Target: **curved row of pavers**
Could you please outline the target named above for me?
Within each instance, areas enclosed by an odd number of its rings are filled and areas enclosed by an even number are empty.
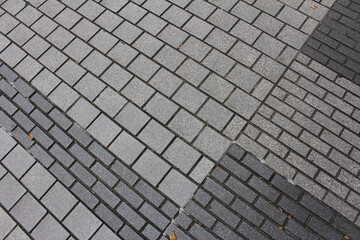
[[[243,238],[254,239],[290,239],[294,238],[305,239],[316,239],[322,237],[326,239],[343,239],[345,236],[357,240],[360,236],[360,230],[353,224],[322,203],[288,182],[262,163],[236,145],[232,145],[225,155],[197,191],[193,199],[178,213],[179,208],[169,202],[163,203],[164,198],[153,189],[146,192],[138,191],[137,195],[129,188],[124,191],[119,191],[119,185],[127,181],[117,175],[121,182],[117,183],[113,193],[99,191],[96,184],[108,185],[111,181],[111,173],[104,169],[96,171],[95,165],[117,160],[113,167],[121,163],[104,150],[97,149],[98,159],[94,159],[95,163],[91,169],[93,175],[100,180],[89,189],[95,191],[92,202],[90,192],[86,193],[78,187],[85,179],[85,173],[80,174],[75,170],[76,163],[67,171],[70,155],[66,155],[67,148],[55,160],[49,154],[54,154],[55,144],[47,152],[36,143],[46,148],[45,144],[51,140],[35,133],[33,140],[20,128],[43,129],[48,123],[44,115],[38,115],[46,109],[52,112],[56,111],[44,98],[42,108],[30,101],[38,98],[34,90],[24,82],[13,83],[23,93],[32,94],[31,100],[24,98],[2,78],[0,83],[2,103],[8,99],[7,106],[1,113],[0,125],[12,133],[14,137],[36,157],[36,161],[1,130],[3,146],[1,159],[2,173],[0,179],[0,203],[28,234],[35,238],[52,237],[56,235],[61,238],[66,238],[69,233],[80,239],[88,239],[94,234],[93,239],[111,237],[110,228],[125,239],[147,238],[152,239],[160,238],[162,229],[168,236],[174,231],[179,239],[239,239]],[[63,132],[50,131],[61,145],[70,145],[74,136],[68,136]],[[57,109],[57,124],[70,127],[71,122]],[[13,222],[5,234],[19,234],[20,232]],[[145,183],[134,178],[136,191],[138,186]],[[120,206],[127,202],[132,209],[126,210]],[[24,115],[25,110],[35,112],[28,118]],[[129,172],[123,164],[122,173]],[[75,157],[72,161],[84,164]],[[109,227],[101,226],[101,220]],[[121,202],[115,209],[113,204]],[[159,204],[155,204],[156,195]],[[94,147],[96,140],[91,140]],[[136,231],[130,229],[128,223]],[[155,205],[150,211],[150,205]],[[71,189],[72,193],[65,188]]]

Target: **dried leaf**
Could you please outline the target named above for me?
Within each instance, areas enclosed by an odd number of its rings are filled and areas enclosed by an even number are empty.
[[[184,45],[182,44],[180,44],[178,48],[179,49]]]
[[[283,209],[281,208],[278,209],[282,212],[283,212]]]
[[[30,140],[33,140],[34,138],[32,134],[30,132],[28,136]]]
[[[291,219],[293,217],[290,215],[288,215],[288,219]]]
[[[283,230],[283,227],[281,226],[278,227],[280,228],[278,229]]]
[[[319,8],[315,5],[312,5],[311,7],[312,9],[316,9]]]
[[[224,169],[224,166],[220,164],[219,167],[222,169]]]
[[[175,232],[172,232],[170,236],[169,237],[170,240],[176,240],[176,237]]]
[[[343,237],[348,240],[349,240],[349,237],[346,235]]]
[[[271,187],[274,185],[270,184],[268,185]]]

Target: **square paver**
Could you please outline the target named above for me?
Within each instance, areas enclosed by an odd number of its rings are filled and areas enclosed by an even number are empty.
[[[111,88],[107,87],[94,102],[95,104],[112,117],[114,117],[127,102],[128,101],[119,94],[113,90]]]
[[[42,13],[32,6],[30,5],[28,5],[20,11],[16,16],[20,21],[28,26],[29,26],[34,23],[37,19],[41,17]]]
[[[107,52],[117,43],[118,39],[107,32],[103,30],[100,30],[90,41],[89,43],[105,54]]]
[[[165,27],[166,23],[165,21],[153,14],[149,13],[136,25],[139,27],[150,33],[155,36]]]
[[[209,73],[210,71],[204,67],[194,61],[190,59],[187,59],[180,67],[176,72],[179,75],[189,82],[196,86],[198,86],[205,78]]]
[[[185,39],[190,35],[185,32],[174,26],[169,24],[169,25],[157,36],[168,44],[175,48],[178,48],[185,40]]]
[[[56,30],[51,33],[47,38],[48,41],[59,48],[62,49],[70,43],[75,37],[74,35],[61,26],[59,26]]]
[[[36,35],[26,43],[23,47],[23,49],[35,58],[37,58],[47,50],[50,46],[50,44],[37,35]]]
[[[197,37],[202,40],[205,38],[208,33],[212,30],[213,26],[212,26],[199,18],[193,16],[186,24],[182,29]]]
[[[188,141],[191,142],[197,135],[203,127],[205,123],[203,123],[185,110],[181,109],[175,116],[168,125],[170,129],[171,129]]]
[[[171,4],[164,0],[147,0],[142,6],[148,10],[159,16],[160,15],[170,6],[170,5]]]
[[[131,64],[128,69],[135,74],[136,74],[141,78],[147,82],[160,67],[159,65],[152,60],[141,54],[131,63]]]
[[[103,12],[105,8],[99,4],[94,1],[87,1],[78,9],[77,10],[78,12],[86,17],[91,20],[93,20],[97,17]]]
[[[298,28],[303,24],[306,19],[306,15],[305,15],[294,9],[287,6],[285,6],[281,11],[277,18],[290,25],[296,28]]]
[[[4,34],[6,34],[14,28],[19,22],[18,20],[17,20],[8,13],[4,13],[0,18],[0,32]]]
[[[180,51],[191,57],[200,62],[207,54],[211,49],[211,47],[210,46],[194,37],[190,36],[188,39],[180,49]]]
[[[183,54],[170,47],[166,45],[165,47],[161,49],[159,53],[155,56],[155,60],[169,69],[173,71],[184,61],[185,57]]]
[[[293,47],[297,49],[300,49],[306,41],[308,37],[309,36],[305,34],[294,28],[290,26],[286,25],[280,33],[279,32],[278,39],[279,39]]]
[[[159,189],[161,191],[180,206],[181,207],[183,207],[193,195],[197,188],[197,186],[184,176],[177,171],[173,169],[160,184]]]
[[[91,52],[92,48],[87,44],[85,42],[78,38],[75,38],[64,50],[64,52],[70,56],[72,58],[79,63],[80,62]]]
[[[275,83],[276,82],[278,81],[282,74],[285,70],[285,67],[277,62],[268,57],[263,55],[255,65],[253,68],[254,71],[270,80]]]
[[[130,44],[144,31],[127,21],[124,21],[113,33],[123,41],[129,44]]]
[[[17,179],[15,179],[12,175],[8,173],[0,180],[0,199],[2,206],[3,206],[8,210],[10,210],[26,191],[26,189],[19,183]]]
[[[230,33],[245,42],[249,44],[253,44],[258,37],[261,33],[261,31],[250,24],[249,24],[244,21],[240,20],[232,29]]]
[[[254,5],[256,7],[268,13],[273,16],[275,16],[280,10],[280,9],[285,5],[280,2],[275,0],[257,0]]]
[[[204,156],[201,160],[192,171],[190,175],[190,177],[200,184],[200,183],[204,182],[203,181],[208,175],[212,169],[215,164],[207,158],[205,157]]]
[[[227,106],[236,112],[241,116],[247,119],[250,119],[253,114],[256,110],[260,104],[260,101],[259,101],[246,93],[238,89],[236,89],[225,103],[226,107]]]
[[[180,169],[180,170],[186,174],[187,174],[200,157],[202,155],[201,154],[190,146],[180,139],[176,137],[176,139],[165,152],[163,155],[163,157]]]
[[[74,209],[66,218],[63,223],[74,235],[80,239],[89,239],[100,226],[101,225],[101,221],[82,204],[80,202]]]
[[[175,5],[172,5],[161,17],[168,21],[175,25],[175,26],[180,27],[191,17],[191,14]]]
[[[250,92],[259,81],[261,77],[259,75],[245,67],[239,64],[233,68],[229,74],[228,73],[227,79],[243,90],[247,92]]]
[[[43,37],[47,37],[58,25],[58,24],[46,16],[44,15],[34,23],[31,27],[33,30]]]
[[[114,12],[117,12],[126,5],[127,1],[123,0],[119,1],[106,0],[102,0],[104,1],[101,1],[101,5],[102,5],[111,10]],[[99,2],[98,0],[97,2]]]
[[[136,23],[146,14],[146,10],[145,10],[142,8],[131,2],[125,6],[120,12],[119,15],[132,23]]]
[[[98,76],[111,64],[111,60],[109,59],[99,52],[95,50],[92,52],[91,52],[81,64],[84,67],[97,76]]]
[[[205,42],[221,51],[225,53],[235,44],[236,40],[237,39],[233,37],[227,33],[223,31],[216,28],[211,32],[205,40]]]
[[[27,194],[23,196],[19,202],[14,206],[10,212],[14,217],[26,230],[30,232],[46,213],[46,209],[41,206],[37,201],[36,199],[32,197],[28,192]]]
[[[240,1],[235,5],[231,11],[231,13],[249,23],[252,23],[259,14],[260,12],[260,10],[248,4],[243,1]]]
[[[73,27],[71,31],[76,35],[85,41],[88,41],[99,29],[100,28],[85,18],[84,18],[76,24],[75,27]]]
[[[71,86],[72,86],[77,83],[77,82],[86,72],[86,71],[72,60],[69,59],[64,65],[63,64],[59,70],[57,70],[56,74]]]
[[[146,84],[140,80],[136,78],[135,78],[122,90],[122,94],[128,98],[133,102],[139,106],[142,107],[147,100],[152,96],[155,91],[150,87]]]
[[[147,33],[143,33],[140,38],[136,40],[137,41],[133,44],[133,48],[134,47],[149,57],[152,57],[163,45],[163,43],[161,41]]]
[[[89,126],[92,121],[99,115],[100,111],[93,106],[93,105],[83,98],[82,97],[68,110],[67,114],[77,123],[82,127],[85,129]]]
[[[168,97],[170,97],[178,88],[182,83],[183,81],[169,71],[163,68],[161,68],[150,81],[149,83],[155,88],[162,93]]]
[[[238,20],[237,18],[221,9],[217,9],[208,19],[208,21],[212,23],[216,26],[224,30],[225,31],[229,31],[232,27],[237,21]]]
[[[142,128],[150,119],[150,117],[140,109],[133,104],[132,103],[128,103],[121,111],[117,116],[115,119],[117,122],[123,126],[132,133],[136,135]]]
[[[2,144],[0,146],[0,159],[2,159],[16,144],[15,140],[2,128],[0,128],[0,137],[2,140]]]
[[[123,20],[121,17],[108,10],[106,10],[106,11],[102,13],[100,17],[97,18],[95,22],[103,28],[110,32],[112,32]]]
[[[77,93],[71,88],[64,83],[62,83],[49,95],[49,99],[53,102],[64,111],[68,111],[66,110],[76,101],[79,96],[79,94]]]
[[[207,93],[212,97],[216,99],[221,102],[222,102],[227,98],[234,88],[234,86],[227,81],[215,74],[211,74],[201,85],[201,89]]]
[[[123,43],[119,42],[108,54],[108,56],[115,60],[118,63],[123,66],[127,66],[137,55],[138,53],[139,52],[134,49]]]
[[[133,137],[127,133],[123,131],[115,140],[110,146],[109,149],[111,151],[118,157],[123,161],[130,166],[138,157],[142,152],[145,148],[146,147]]]
[[[170,100],[166,98],[162,95],[158,93],[154,95],[154,96],[147,104],[144,108],[144,110],[148,112],[151,115],[163,123],[166,123],[175,113],[179,107],[174,103]]]
[[[203,64],[220,75],[223,76],[225,76],[234,65],[235,63],[235,61],[227,56],[214,49],[208,55],[202,62]]]
[[[37,74],[42,70],[43,66],[30,56],[28,55],[18,64],[14,70],[25,79],[28,81],[29,81]]]
[[[285,44],[270,36],[265,33],[263,33],[258,39],[253,46],[259,50],[260,51],[270,56],[271,58],[276,59],[284,48],[285,46]]]
[[[44,195],[44,196],[41,201],[49,210],[52,214],[53,214],[61,221],[70,211],[75,205],[78,201],[69,191],[58,182]]]
[[[190,111],[190,112],[195,113],[207,98],[207,96],[203,94],[195,88],[190,85],[185,83],[178,91],[173,97],[174,102],[175,101]]]
[[[192,1],[190,5],[187,8],[188,11],[194,14],[203,19],[205,19],[209,17],[212,12],[217,8],[205,1],[199,0],[194,0],[196,1]]]
[[[31,235],[36,239],[42,240],[49,239],[65,239],[70,235],[65,228],[50,215],[48,214],[33,231]]]
[[[118,126],[111,120],[103,114],[101,114],[90,126],[87,130],[92,136],[93,136],[101,143],[105,146],[107,146],[111,143],[121,130],[122,129]]]
[[[14,174],[18,179],[22,177],[25,172],[32,166],[35,161],[33,157],[29,154],[21,147],[18,144],[7,156],[7,157],[2,160],[2,163],[8,168],[10,172]]]
[[[67,29],[71,29],[81,18],[81,15],[69,8],[65,8],[55,19],[55,21],[65,28]],[[54,2],[53,0],[52,2]]]
[[[13,43],[12,43],[3,51],[2,51],[0,55],[0,59],[6,63],[11,67],[15,67],[26,55],[26,54],[22,49],[18,47]]]
[[[108,68],[104,74],[102,74],[101,79],[103,80],[111,86],[116,90],[118,91],[124,87],[133,76],[132,74],[128,72],[124,69],[119,66],[119,65],[115,63]]]
[[[241,63],[248,67],[251,67],[259,57],[261,54],[260,52],[244,43],[239,41],[236,44],[231,50],[229,53],[229,55],[237,60]]]
[[[44,194],[51,186],[55,181],[55,178],[43,167],[38,163],[36,163],[24,176],[21,180],[21,181],[37,198],[41,198]]]
[[[56,77],[53,73],[46,69],[43,70],[43,71],[34,78],[31,82],[33,86],[37,88],[40,92],[46,96],[52,91],[56,88],[56,86],[62,81],[57,77]]]
[[[151,120],[147,125],[141,132],[139,135],[139,139],[159,153],[161,153],[171,141],[174,137],[174,134],[173,134],[168,130],[154,120]]]
[[[91,74],[89,73],[88,73],[75,85],[75,89],[77,90],[87,98],[91,101],[93,101],[97,96],[106,86],[106,85],[97,78]]]
[[[5,239],[5,235],[6,237],[10,231],[16,226],[16,224],[8,214],[1,208],[0,209],[0,227],[1,225],[0,237],[1,239]]]
[[[48,16],[52,18],[54,18],[60,11],[66,7],[60,2],[52,0],[48,1],[47,1],[38,8]]]
[[[31,38],[35,33],[23,24],[19,24],[16,28],[11,31],[7,36],[14,42],[21,46]]]
[[[40,58],[39,61],[42,63],[52,71],[56,71],[57,68],[64,63],[67,59],[66,55],[65,55],[55,48],[53,47],[52,47],[46,51]]]
[[[224,107],[211,99],[209,99],[209,100],[201,109],[197,115],[202,119],[209,123],[212,126],[221,131],[233,115],[233,113],[229,110]]]
[[[133,167],[136,172],[138,173],[153,185],[156,186],[168,171],[170,169],[170,165],[166,163],[166,162],[149,150],[147,150],[139,159],[135,164]]]
[[[285,24],[281,22],[275,18],[265,13],[262,13],[256,20],[254,24],[257,27],[271,35],[274,36],[277,34],[284,25]]]

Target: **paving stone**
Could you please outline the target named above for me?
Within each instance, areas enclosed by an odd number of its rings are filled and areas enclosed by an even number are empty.
[[[29,26],[33,23],[42,15],[40,11],[37,10],[37,9],[30,5],[28,5],[20,11],[20,12],[16,14],[16,16],[20,21],[28,26]]]
[[[63,149],[59,146],[60,145],[55,144],[51,147],[50,151],[52,155],[53,154],[56,158],[58,160],[65,166],[68,167],[75,161],[75,159]]]
[[[140,230],[144,225],[146,222],[141,216],[132,209],[124,202],[122,202],[117,209],[117,212],[127,220],[136,230]]]
[[[13,229],[16,225],[16,224],[6,212],[2,209],[0,209],[1,229],[2,229],[0,237],[4,239],[6,235],[8,235]]]
[[[9,236],[6,238],[10,240],[21,239],[31,239],[18,225],[9,235]]]
[[[46,210],[38,203],[36,199],[32,197],[28,192],[27,194],[23,196],[17,204],[12,208],[10,212],[15,219],[17,219],[24,228],[29,232],[30,232],[46,213]]]
[[[305,145],[305,144],[294,138],[290,135],[285,132],[283,132],[280,137],[279,140],[286,145],[303,156],[306,156],[309,150],[309,147]]]
[[[189,233],[193,235],[194,237],[198,239],[202,238],[211,240],[216,239],[213,235],[197,224],[194,224],[189,231]]]
[[[106,10],[94,21],[103,28],[110,32],[112,32],[123,20],[121,17],[115,14],[108,10]],[[105,2],[101,3],[104,4],[105,4]]]
[[[250,221],[257,226],[259,226],[262,222],[264,219],[264,217],[251,207],[242,201],[238,199],[236,199],[231,206],[232,208],[233,209],[248,220]]]
[[[169,97],[172,95],[181,84],[182,80],[167,70],[163,68],[161,68],[149,82],[152,86],[165,95]]]
[[[8,154],[2,161],[3,165],[13,174],[19,179],[20,179],[27,170],[32,166],[35,161],[23,148],[18,145],[11,151]],[[7,141],[4,144],[4,148],[11,145],[10,144],[11,142]]]
[[[51,212],[53,214],[60,220],[62,220],[70,211],[75,205],[77,203],[77,199],[65,188],[58,182],[54,184],[54,185],[44,196],[41,201]]]
[[[261,33],[261,31],[249,24],[244,21],[240,20],[232,29],[230,32],[233,35],[237,37],[245,42],[249,44],[253,44],[258,37]]]
[[[206,177],[210,172],[214,165],[214,163],[205,157],[203,157],[197,164],[195,168],[192,171],[190,175],[190,177],[200,184]]]
[[[81,62],[91,51],[92,50],[90,46],[88,46],[85,42],[78,38],[75,38],[64,50],[65,53],[67,54],[77,62]]]
[[[221,51],[225,53],[231,48],[236,41],[237,40],[225,32],[216,28],[209,34],[209,35],[205,40],[205,42]]]
[[[277,35],[280,30],[284,25],[283,23],[269,15],[265,13],[261,13],[261,14],[256,20],[254,23],[254,25],[267,33],[273,36]]]
[[[79,94],[65,84],[64,83],[60,83],[60,85],[49,95],[49,99],[53,102],[60,108],[64,111],[66,111],[78,98]]]
[[[166,201],[164,205],[163,205],[161,209],[165,214],[171,218],[175,218],[174,217],[179,211],[178,207],[169,201]]]
[[[306,19],[306,16],[303,14],[287,6],[285,6],[281,11],[279,15],[278,16],[279,19],[286,23],[287,23],[297,29],[303,24]]]
[[[54,20],[62,26],[66,28],[66,29],[70,29],[81,19],[81,15],[80,15],[69,8],[65,8]],[[52,3],[56,3],[53,1],[52,0],[50,4],[48,1],[47,0],[47,5],[54,6],[56,6],[56,4],[51,4]],[[55,16],[50,16],[53,17]],[[49,15],[48,13],[47,15]]]
[[[229,53],[229,55],[237,60],[241,63],[248,67],[251,67],[259,57],[260,56],[260,52],[251,47],[250,47],[244,43],[240,42],[237,42],[235,46],[233,47]]]
[[[104,9],[105,8],[93,1],[89,1],[82,5],[77,11],[85,16],[91,20],[93,20],[98,16],[101,14]]]
[[[217,10],[213,12],[213,13],[207,20],[211,23],[220,28],[228,32],[237,21],[237,18],[229,14],[221,9],[217,9]]]
[[[322,156],[316,152],[312,150],[308,158],[311,161],[316,165],[320,167],[329,173],[335,176],[339,170],[339,166],[338,166],[328,159]]]
[[[175,48],[177,48],[181,46],[181,45],[189,35],[183,31],[178,28],[177,28],[172,25],[167,25],[165,29],[157,36],[168,44]],[[171,9],[170,7],[169,12]],[[174,6],[173,6],[173,7],[177,8]],[[163,18],[165,16],[164,14]]]
[[[249,185],[272,201],[275,202],[278,198],[280,194],[273,188],[272,188],[264,182],[258,178],[253,176],[249,181]]]
[[[211,209],[211,211],[215,214],[225,222],[229,224],[233,228],[237,226],[237,225],[240,221],[240,218],[233,213],[228,209],[222,205],[222,204],[215,200],[213,200],[210,205]]]
[[[141,180],[136,184],[135,189],[138,191],[147,199],[151,202],[156,206],[159,207],[164,200],[165,198],[152,187],[145,182]]]
[[[111,64],[111,60],[107,58],[99,52],[95,50],[88,55],[84,61],[82,61],[81,65],[93,73],[97,76],[98,76]]]
[[[149,120],[151,118],[131,103],[128,103],[118,115],[115,119],[117,121],[123,126],[134,134],[137,134]]]
[[[163,45],[163,43],[149,34],[147,33],[143,33],[140,38],[139,38],[134,42],[133,46],[140,51],[148,56],[148,57],[152,57]]]
[[[320,21],[321,21],[328,11],[327,8],[319,4],[315,4],[312,2],[308,0],[306,0],[301,6],[299,10],[305,14],[312,17],[317,20]],[[317,7],[315,12],[313,8],[309,7],[313,5],[314,5]]]
[[[96,233],[93,237],[93,239],[98,240],[105,238],[107,239],[116,240],[120,239],[116,234],[104,225],[96,232]]]
[[[293,238],[289,236],[286,232],[281,230],[275,225],[269,221],[266,221],[264,225],[262,226],[262,230],[264,231],[272,237],[274,238],[283,239],[289,239],[287,240],[293,239]]]
[[[88,73],[76,84],[75,89],[77,90],[87,98],[92,101],[93,101],[100,92],[105,88],[105,84],[99,80],[94,76],[89,73]]]
[[[53,44],[61,49],[62,49],[66,46],[73,40],[75,36],[69,32],[64,28],[60,26],[48,36],[47,39],[49,41]],[[73,56],[72,54],[71,56]]]
[[[34,23],[31,27],[32,29],[43,37],[46,37],[59,25],[49,18],[46,16],[44,15]]]
[[[26,54],[23,50],[18,47],[13,43],[12,43],[3,51],[1,52],[0,57],[3,61],[7,63],[10,67],[13,67],[19,63],[26,55]]]
[[[286,216],[286,215],[279,210],[274,206],[269,203],[262,198],[259,198],[254,205],[256,207],[280,225],[281,225],[285,222]]]
[[[262,52],[269,55],[270,57],[274,58],[278,57],[280,53],[283,49],[285,46],[286,45],[282,43],[276,39],[264,33],[263,33],[257,41],[255,42],[254,47],[261,51]]]
[[[211,175],[218,180],[218,181],[223,182],[225,181],[229,174],[225,171],[220,168],[221,167],[217,167],[212,171]]]
[[[194,16],[184,25],[183,30],[184,30],[197,37],[202,40],[206,37],[207,34],[211,31],[213,27],[209,24],[202,20]]]
[[[194,202],[192,201],[190,201],[185,208],[185,211],[189,214],[193,216],[204,225],[209,228],[211,228],[214,224],[216,222],[216,218],[210,214],[207,210],[204,209]]]
[[[318,169],[302,158],[295,154],[296,153],[291,152],[288,156],[286,160],[289,163],[299,169],[300,169],[309,176],[312,177],[314,177],[317,172]],[[316,160],[313,163],[319,166],[319,165]],[[311,155],[307,158],[310,159],[311,159]],[[312,151],[311,154],[315,152],[313,151]]]
[[[31,130],[35,125],[28,117],[21,112],[19,111],[18,111],[13,115],[13,119],[17,122],[23,127],[25,131],[30,132]]]
[[[40,144],[47,149],[51,146],[54,142],[47,134],[38,127],[35,127],[31,132],[35,140],[36,141]]]
[[[117,216],[107,207],[103,204],[102,203],[98,205],[94,211],[99,218],[100,218],[109,225],[112,230],[117,231],[119,230],[124,223],[121,219]]]
[[[307,229],[303,227],[295,221],[294,220],[290,220],[286,225],[286,229],[296,236],[300,238],[301,239],[317,239],[317,236],[316,236],[308,230]]]
[[[102,74],[101,79],[102,79],[107,83],[113,87],[114,89],[118,91],[124,87],[128,81],[132,78],[132,74],[131,74],[122,68],[118,65],[117,64],[110,65],[112,66],[108,68],[104,74]]]
[[[278,80],[285,70],[284,66],[283,66],[271,59],[263,55],[255,65],[253,69],[254,71],[267,78],[273,82],[277,82]]]
[[[155,57],[154,59],[169,69],[173,71],[184,61],[185,57],[184,55],[165,45]]]
[[[143,79],[147,81],[148,81],[160,67],[157,63],[156,63],[143,55],[139,55],[131,64],[129,67],[129,70],[136,74]]]
[[[106,165],[109,166],[115,159],[116,158],[112,155],[104,148],[99,144],[95,142],[94,142],[89,146],[89,150],[99,159]]]
[[[96,178],[87,170],[80,164],[76,162],[75,165],[74,163],[70,169],[76,176],[77,177],[83,181],[87,186],[89,186],[93,185],[96,180]]]
[[[216,50],[212,50],[203,61],[203,64],[212,70],[216,72],[222,76],[225,76],[233,66],[235,63],[236,62],[225,55]],[[232,52],[234,49],[233,47],[233,49]]]
[[[339,239],[343,237],[338,233],[336,232],[328,226],[324,224],[321,220],[315,217],[312,217],[309,222],[308,225],[308,226],[318,233],[325,237],[329,239]]]
[[[83,145],[86,146],[88,146],[92,140],[92,139],[87,132],[83,130],[83,129],[76,125],[71,125],[73,126],[69,129],[68,133],[72,136]]]
[[[250,238],[257,239],[269,239],[263,235],[263,234],[256,230],[251,226],[244,221],[243,221],[240,226],[239,225],[238,231],[246,237],[252,239]]]
[[[294,183],[299,186],[306,190],[306,191],[310,193],[317,198],[320,199],[325,195],[325,189],[322,188],[322,187],[315,183],[311,180],[303,175],[299,173],[295,176],[294,181]]]
[[[87,128],[90,124],[99,114],[99,110],[97,109],[91,104],[86,100],[82,98],[80,98],[72,107],[68,112],[68,115],[75,120],[78,124],[84,128]]]
[[[52,91],[53,91],[60,82],[60,79],[56,77],[56,76],[46,69],[45,69],[33,79],[31,83],[34,86],[42,93],[47,96]]]
[[[210,99],[202,108],[197,115],[204,120],[214,127],[219,130],[222,130],[223,128],[233,115],[230,111],[222,106],[216,102]]]
[[[92,187],[92,191],[93,191],[104,201],[112,208],[115,208],[121,200],[110,190],[103,184],[99,181],[95,183],[96,184]]]
[[[9,118],[3,111],[0,111],[0,124],[5,130],[10,132],[11,131],[16,127],[16,123]],[[3,151],[1,148],[0,153],[0,158],[2,158],[7,152],[8,151],[2,152]],[[9,148],[8,150],[10,150]]]
[[[300,137],[300,141],[301,139],[304,143],[305,142],[312,147],[325,155],[329,152],[330,148],[330,146],[324,142],[320,140],[315,136],[308,132],[304,131]]]
[[[84,205],[80,203],[73,210],[65,219],[63,223],[76,237],[81,238],[88,238],[93,235],[94,232],[100,227],[101,223],[97,217],[87,209]]]
[[[119,235],[125,239],[132,239],[139,240],[143,238],[139,235],[133,230],[128,226],[126,224],[125,226],[119,233]]]
[[[85,41],[87,41],[92,37],[93,37],[95,33],[99,30],[99,27],[94,24],[85,18],[84,18],[78,22],[72,29],[71,31]]]
[[[215,9],[216,8],[212,5],[204,1],[198,0],[192,2],[191,3],[187,8],[187,10],[194,14],[203,19],[206,19]]]
[[[144,200],[135,192],[123,182],[121,182],[115,187],[115,191],[118,193],[125,199],[133,206],[137,209],[138,209],[141,204],[142,204]]]
[[[116,183],[118,180],[118,178],[114,175],[107,169],[99,163],[97,161],[91,168],[91,169],[96,175],[108,185],[111,187],[113,187]]]
[[[109,149],[110,150],[128,165],[131,165],[142,152],[144,150],[145,146],[143,145],[134,138],[125,132],[122,132],[115,140],[110,146]]]
[[[341,151],[346,154],[350,151],[351,145],[350,145],[339,138],[330,132],[326,130],[324,130],[320,137],[323,140],[331,145],[335,147]]]
[[[114,34],[122,40],[129,44],[133,42],[143,31],[139,28],[132,24],[126,21],[124,21],[114,32]]]
[[[225,103],[226,107],[227,106],[236,112],[241,116],[247,119],[249,119],[253,114],[258,107],[260,103],[259,101],[242,91],[238,89],[236,89],[230,96]],[[244,104],[239,105],[238,102],[242,102]]]
[[[75,183],[71,189],[72,192],[91,209],[92,209],[97,205],[99,201],[95,196],[94,194],[89,191],[81,184],[77,182],[78,183]]]
[[[12,131],[12,136],[26,149],[28,149],[33,145],[34,141],[35,140],[31,140],[28,138],[28,134],[24,132],[21,128],[17,127]]]
[[[356,228],[346,220],[345,219],[340,217],[341,216],[336,216],[334,220],[334,224],[336,228],[341,230],[349,235],[349,237],[355,238],[359,237],[359,230]]]
[[[231,11],[231,13],[246,21],[250,23],[259,15],[260,11],[252,6],[244,2],[238,2],[233,8]]]
[[[143,9],[137,6],[136,4],[131,3],[129,4],[128,4],[119,12],[120,16],[135,24],[137,22],[146,14],[146,10]]]
[[[127,102],[127,100],[117,93],[108,87],[99,95],[99,97],[95,100],[95,104],[112,117],[114,117]]]
[[[140,209],[140,212],[152,222],[161,229],[164,230],[166,227],[170,222],[165,216],[156,209],[149,204],[147,203],[144,203]]]
[[[29,81],[37,74],[42,70],[43,66],[41,65],[35,60],[30,56],[27,56],[16,66],[15,71],[28,81]]]
[[[228,77],[226,78],[246,92],[250,92],[258,82],[260,80],[260,76],[244,67],[241,65],[237,64],[231,71],[227,76]]]
[[[156,35],[165,27],[166,23],[165,21],[153,14],[149,13],[146,16],[140,20],[140,22],[136,25],[148,32],[152,34],[152,35]]]
[[[12,175],[8,173],[0,180],[0,191],[1,195],[0,199],[3,206],[8,210],[12,208],[19,199],[23,196],[26,191],[26,190]]]

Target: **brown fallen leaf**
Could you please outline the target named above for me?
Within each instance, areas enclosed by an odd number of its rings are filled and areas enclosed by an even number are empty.
[[[282,212],[283,212],[283,209],[281,208],[278,209]]]
[[[312,5],[311,7],[312,9],[316,9],[319,8],[315,5]]]
[[[280,228],[278,229],[283,230],[283,227],[281,226],[278,227]]]
[[[34,138],[32,134],[30,132],[28,136],[30,140],[33,140]]]
[[[349,240],[349,237],[346,235],[343,237],[348,240]]]
[[[170,236],[169,237],[170,240],[176,240],[176,237],[175,232],[172,232]]]
[[[178,48],[179,49],[184,45],[182,44],[180,44]]]
[[[290,215],[288,215],[288,219],[291,219],[293,217]]]
[[[219,167],[222,169],[226,168],[223,166],[224,165],[219,164]]]

